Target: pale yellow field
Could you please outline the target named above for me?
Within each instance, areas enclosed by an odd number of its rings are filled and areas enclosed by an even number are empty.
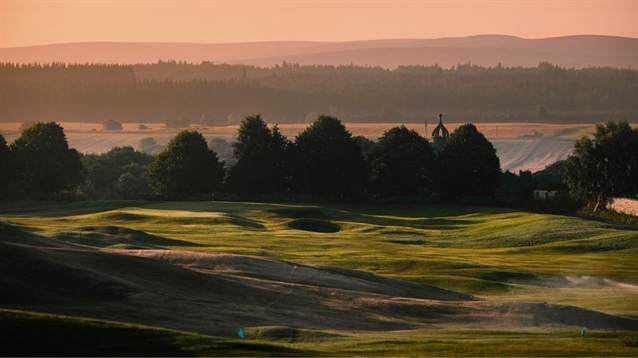
[[[591,124],[553,124],[531,123],[475,123],[476,127],[489,139],[511,139],[533,134],[537,132],[546,137],[571,140],[593,133],[595,125]],[[181,129],[165,129],[162,123],[146,124],[150,129],[144,130],[137,129],[140,123],[123,123],[123,131],[102,131],[102,123],[90,123],[60,122],[70,140],[74,134],[88,133],[114,136],[131,135],[160,137],[164,135],[172,135]],[[347,123],[347,129],[355,135],[359,135],[374,139],[378,137],[391,128],[401,124],[393,123]],[[238,125],[222,127],[205,127],[191,126],[207,136],[232,137],[237,133]],[[292,138],[309,125],[304,122],[299,124],[282,124],[278,125],[283,134]],[[21,123],[10,123],[0,122],[0,131],[7,137],[17,137]],[[424,125],[420,123],[409,123],[404,125],[425,135]],[[463,123],[452,123],[445,125],[451,132]],[[429,137],[436,124],[429,124],[426,137]]]
[[[494,145],[501,161],[501,169],[510,171],[527,170],[538,171],[555,162],[566,158],[571,152],[574,140],[584,135],[591,135],[594,131],[595,125],[591,124],[490,123],[477,123],[477,127]],[[60,122],[65,131],[70,146],[84,153],[103,153],[116,146],[132,146],[136,148],[142,138],[151,137],[160,145],[166,145],[181,129],[167,129],[160,123],[146,124],[150,129],[142,130],[138,129],[139,123],[125,123],[122,131],[102,131],[102,123],[82,123]],[[359,135],[375,140],[397,123],[351,123],[346,126],[355,136]],[[199,130],[207,139],[220,138],[233,142],[239,126],[214,127],[198,127],[194,126],[190,128]],[[21,123],[0,123],[0,130],[9,144],[20,136],[19,129]],[[278,126],[284,135],[292,139],[309,125],[304,124],[282,124]],[[427,136],[423,124],[410,123],[405,126],[415,130],[429,138],[436,124],[429,124]],[[445,124],[451,133],[461,123]]]

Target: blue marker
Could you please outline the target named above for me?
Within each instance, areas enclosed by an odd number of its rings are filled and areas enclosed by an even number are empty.
[[[245,335],[243,327],[239,329],[238,333],[238,337],[242,339],[246,338],[245,337]]]

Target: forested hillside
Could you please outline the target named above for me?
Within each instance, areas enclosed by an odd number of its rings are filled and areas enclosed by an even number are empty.
[[[284,63],[280,66],[265,68],[252,66],[203,63],[160,62],[155,64],[125,65],[81,64],[34,64],[28,65],[2,64],[0,68],[0,116],[5,123],[46,120],[85,122],[101,122],[108,118],[123,122],[161,122],[182,117],[191,122],[212,125],[236,124],[247,115],[259,113],[270,122],[286,123],[311,122],[323,113],[336,116],[346,122],[421,122],[425,119],[434,120],[439,112],[446,113],[447,122],[501,122],[594,123],[607,119],[626,119],[633,123],[638,117],[638,70],[605,68],[565,69],[544,62],[533,68],[483,67],[467,64],[446,68],[438,66],[402,66],[392,70],[375,67],[345,66],[306,66]]]

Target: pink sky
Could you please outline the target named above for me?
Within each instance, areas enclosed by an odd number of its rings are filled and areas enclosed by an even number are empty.
[[[513,35],[525,38],[540,38],[581,34],[597,34],[638,38],[638,0],[622,1],[609,0],[603,1],[471,1],[336,1],[320,0],[274,1],[264,0],[242,1],[224,1],[206,0],[194,1],[52,0],[48,1],[0,0],[0,47],[10,47],[73,42],[104,41],[218,43],[286,40],[338,41],[408,38],[433,38],[491,34]]]

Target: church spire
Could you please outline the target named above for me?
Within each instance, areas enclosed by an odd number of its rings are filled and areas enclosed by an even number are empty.
[[[442,149],[445,142],[449,136],[449,131],[445,127],[442,122],[443,114],[439,114],[439,119],[440,117],[439,123],[432,133],[433,146],[432,146],[434,151],[437,155]]]

